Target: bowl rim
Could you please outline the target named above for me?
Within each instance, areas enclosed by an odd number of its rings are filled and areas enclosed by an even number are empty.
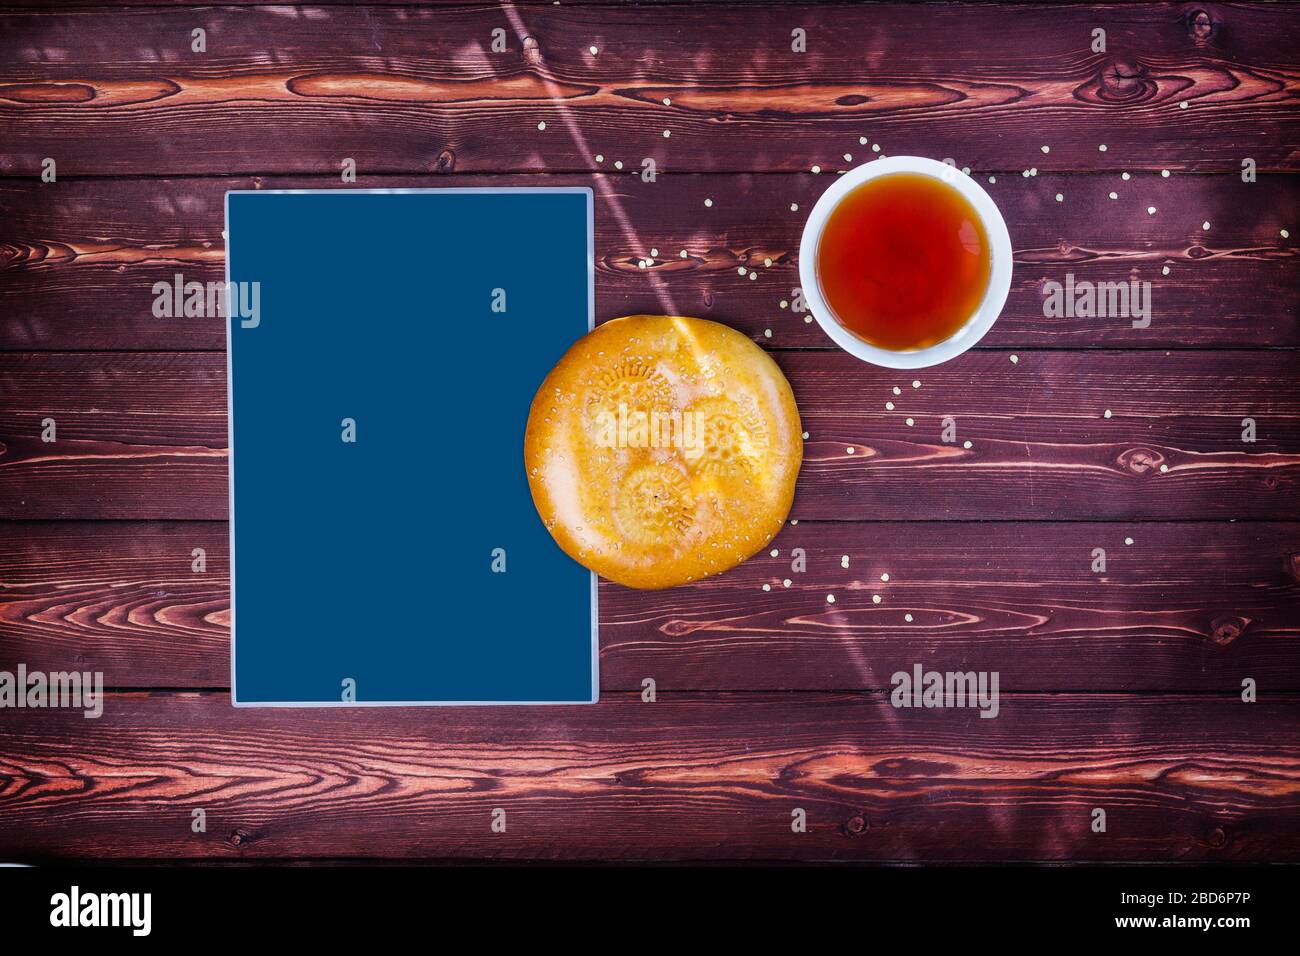
[[[837,345],[859,359],[885,368],[910,369],[932,366],[959,356],[978,343],[996,322],[1009,292],[1012,270],[1012,251],[1008,230],[996,203],[975,180],[951,164],[916,156],[894,156],[871,160],[839,176],[819,197],[805,222],[800,244],[800,284],[805,303],[820,326]],[[817,247],[831,213],[851,190],[866,182],[885,175],[907,172],[927,175],[951,186],[970,202],[983,223],[990,247],[990,274],[985,294],[979,306],[954,334],[943,341],[919,350],[893,351],[868,343],[839,323],[821,291],[816,268]]]

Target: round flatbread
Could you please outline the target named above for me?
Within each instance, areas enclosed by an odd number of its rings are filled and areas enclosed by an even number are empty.
[[[801,424],[791,388],[775,362],[746,336],[721,324],[695,318],[641,315],[608,321],[573,345],[542,383],[532,404],[525,436],[525,465],[534,502],[545,525],[562,549],[583,565],[616,582],[636,588],[667,588],[731,569],[771,542],[789,513],[802,454]]]

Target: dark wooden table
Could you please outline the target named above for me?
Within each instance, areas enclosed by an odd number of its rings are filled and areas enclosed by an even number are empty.
[[[313,859],[1300,860],[1300,373],[1295,252],[1300,234],[1300,9],[1284,4],[946,5],[489,5],[0,9],[0,669],[101,670],[113,690],[98,721],[73,710],[0,710],[0,859]],[[225,361],[222,319],[154,317],[154,282],[223,277],[222,194],[233,187],[336,186],[350,157],[360,186],[581,183],[596,189],[597,318],[668,311],[726,321],[770,349],[793,383],[809,436],[792,520],[767,553],[714,580],[655,594],[601,584],[601,703],[592,707],[330,711],[238,710],[229,707]],[[840,352],[793,304],[799,233],[810,205],[838,172],[881,154],[950,158],[980,181],[1002,207],[1016,250],[1012,291],[1001,320],[976,351],[915,375],[871,368]],[[1001,715],[890,707],[890,674],[913,666],[1000,673]],[[1152,318],[1045,316],[1047,283],[1150,281]],[[340,597],[395,603],[427,625],[449,601],[432,569],[427,591]],[[546,256],[502,235],[502,256]],[[331,609],[302,605],[301,627],[318,626]],[[57,420],[57,442],[41,441],[43,419]],[[791,571],[793,548],[806,549],[807,571]],[[507,832],[492,832],[493,809],[507,810]],[[357,260],[386,255],[383,246],[357,246]],[[523,627],[544,608],[511,609]]]

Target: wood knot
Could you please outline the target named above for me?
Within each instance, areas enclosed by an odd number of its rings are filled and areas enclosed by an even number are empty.
[[[449,173],[454,171],[456,162],[456,158],[453,150],[449,149],[443,149],[438,155],[435,161],[433,171],[437,173]]]
[[[1158,85],[1148,77],[1145,67],[1123,60],[1115,60],[1103,68],[1095,80],[1075,91],[1077,96],[1084,101],[1098,104],[1117,103],[1129,104],[1135,101],[1152,98],[1158,93]]]
[[[1189,34],[1198,45],[1206,44],[1214,35],[1218,27],[1211,14],[1202,9],[1197,9],[1186,14],[1186,23]]]
[[[530,35],[525,37],[523,41],[523,57],[526,63],[536,66],[542,65],[542,52],[539,40],[535,37]]]
[[[238,829],[231,832],[228,838],[227,842],[234,847],[239,847],[251,841],[251,834],[243,830]]]
[[[1220,827],[1216,827],[1211,830],[1207,836],[1207,842],[1211,847],[1220,848],[1226,845],[1228,841],[1228,835],[1224,828]]]
[[[845,831],[851,835],[858,835],[865,831],[868,827],[866,821],[862,815],[855,815],[845,822]]]
[[[1118,461],[1121,467],[1126,471],[1135,475],[1143,475],[1156,471],[1165,460],[1164,456],[1155,450],[1143,447],[1127,449],[1119,456]]]
[[[1211,622],[1210,636],[1213,641],[1221,646],[1226,646],[1238,638],[1250,624],[1250,619],[1239,615],[1221,615]]]

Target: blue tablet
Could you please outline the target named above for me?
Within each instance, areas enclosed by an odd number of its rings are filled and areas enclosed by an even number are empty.
[[[533,508],[523,462],[524,428],[537,385],[569,346],[592,327],[594,315],[592,197],[588,188],[237,190],[226,195],[230,487],[232,700],[236,706],[324,706],[585,703],[598,699],[596,577],[559,550]]]

